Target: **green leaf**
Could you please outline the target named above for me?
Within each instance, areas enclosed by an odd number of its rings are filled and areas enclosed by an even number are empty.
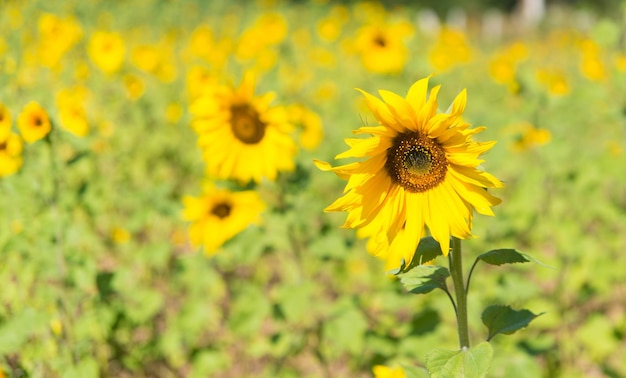
[[[485,309],[482,314],[482,321],[489,330],[488,341],[498,334],[511,334],[520,329],[524,328],[533,320],[544,313],[535,315],[530,311],[525,309],[517,311],[512,309],[510,306],[498,305],[492,305]]]
[[[398,275],[403,286],[410,292],[416,294],[425,294],[437,288],[441,288],[442,290],[446,290],[446,280],[450,275],[450,274],[447,268],[441,266],[421,265],[413,267],[410,271]]]
[[[491,265],[498,265],[517,263],[525,263],[531,261],[526,255],[514,249],[496,249],[485,253],[478,256],[477,259],[481,260]]]
[[[76,364],[76,365],[69,368],[62,373],[62,378],[88,378],[92,377],[94,378],[99,377],[98,362],[95,358],[91,357],[87,357]]]
[[[411,263],[407,266],[404,265],[404,261],[400,268],[388,273],[397,274],[401,272],[406,272],[426,262],[433,260],[437,257],[442,255],[440,244],[431,236],[428,236],[421,239],[415,252]]]
[[[426,369],[420,367],[404,365],[401,365],[405,373],[406,377],[407,378],[428,378],[428,373]]]
[[[430,378],[450,378],[454,377],[465,378],[478,378],[486,376],[493,357],[493,351],[491,345],[487,342],[483,342],[472,348],[453,351],[438,348],[429,352],[426,357],[426,366],[430,374]]]

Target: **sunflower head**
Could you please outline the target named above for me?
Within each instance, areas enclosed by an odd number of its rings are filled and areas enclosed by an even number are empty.
[[[221,179],[234,179],[246,184],[251,180],[259,182],[264,178],[275,180],[279,171],[288,171],[294,168],[294,157],[297,150],[295,143],[290,134],[293,129],[287,110],[283,107],[269,105],[274,97],[273,92],[255,97],[254,90],[254,76],[248,72],[238,88],[224,86],[216,87],[211,91],[195,100],[190,109],[195,116],[192,125],[199,135],[199,144],[202,149],[209,176]]]
[[[502,183],[492,175],[477,168],[482,162],[479,156],[491,148],[496,142],[477,142],[472,139],[473,135],[483,131],[484,127],[472,129],[462,118],[467,96],[465,89],[456,97],[448,113],[438,113],[437,95],[440,87],[435,87],[428,93],[429,78],[425,78],[413,84],[405,98],[388,91],[379,91],[382,100],[363,91],[367,104],[379,123],[377,126],[365,126],[356,130],[354,134],[369,134],[370,138],[346,139],[350,149],[335,158],[365,158],[365,160],[336,167],[320,161],[315,162],[323,171],[332,171],[348,181],[343,196],[327,207],[325,211],[348,211],[345,227],[361,229],[359,235],[372,238],[372,253],[386,259],[388,267],[400,267],[402,263],[409,264],[426,228],[440,244],[443,255],[449,254],[450,237],[470,238],[473,212],[493,216],[491,208],[501,201],[487,192],[487,188],[502,187]]]
[[[52,126],[48,115],[44,108],[39,104],[37,102],[31,101],[18,116],[18,127],[24,140],[29,143],[33,143],[45,137],[51,130]]]
[[[184,218],[190,222],[189,234],[191,242],[195,245],[204,247],[204,252],[209,255],[215,254],[223,244],[245,229],[250,225],[260,222],[260,216],[265,206],[257,193],[253,191],[232,192],[208,185],[201,197],[186,196],[183,200],[185,208],[183,214]]]

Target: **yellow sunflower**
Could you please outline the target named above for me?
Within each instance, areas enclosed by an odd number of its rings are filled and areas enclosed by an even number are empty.
[[[22,165],[22,141],[19,135],[10,132],[6,137],[0,138],[0,177],[8,176],[17,172]]]
[[[114,73],[120,69],[124,62],[125,54],[125,44],[124,40],[120,34],[114,32],[96,31],[91,37],[88,46],[88,54],[95,65],[102,71],[108,74]]]
[[[45,137],[51,130],[51,123],[48,115],[44,108],[36,102],[32,101],[25,106],[25,107],[18,117],[18,127],[24,140],[29,143],[33,143]]]
[[[294,169],[294,157],[297,151],[296,145],[290,135],[293,127],[290,123],[287,111],[282,107],[270,107],[270,103],[274,96],[270,93],[256,97],[254,95],[254,80],[252,74],[246,74],[239,88],[224,87],[216,88],[213,92],[199,98],[191,105],[191,113],[195,116],[192,125],[199,135],[198,143],[202,149],[208,175],[220,179],[234,179],[246,184],[252,180],[260,182],[263,177],[275,181],[278,171],[289,171]]]
[[[368,71],[376,73],[398,73],[402,71],[409,55],[409,52],[404,41],[412,32],[410,25],[403,23],[378,26],[368,25],[359,29],[356,41],[356,47],[361,57],[363,64]]]
[[[401,367],[390,367],[382,365],[375,365],[372,370],[374,374],[374,378],[406,378],[406,374]]]
[[[190,222],[189,234],[191,242],[195,245],[204,247],[204,253],[208,255],[214,255],[222,245],[250,225],[260,222],[260,216],[265,206],[257,193],[253,191],[231,192],[226,190],[208,186],[201,197],[187,196],[183,198],[184,208],[183,217]]]
[[[0,103],[0,140],[4,140],[7,138],[11,131],[12,119],[11,114],[8,108],[4,105]]]
[[[336,167],[324,162],[316,161],[318,168],[325,171],[333,171],[340,177],[348,180],[343,195],[324,211],[347,211],[348,215],[344,227],[365,229],[365,235],[377,239],[373,253],[387,259],[395,259],[390,263],[395,267],[410,263],[426,226],[435,240],[439,241],[443,255],[448,255],[451,236],[465,239],[471,236],[473,208],[480,214],[493,215],[491,208],[501,201],[487,192],[486,188],[503,187],[502,183],[492,175],[477,169],[481,161],[478,156],[489,150],[496,142],[480,143],[472,140],[473,135],[483,131],[486,127],[472,128],[461,117],[466,105],[466,90],[462,91],[453,102],[448,113],[437,113],[437,95],[441,86],[435,86],[428,95],[428,77],[413,84],[405,98],[388,91],[378,91],[383,101],[363,91],[368,106],[380,124],[376,126],[365,126],[356,130],[354,134],[372,134],[369,138],[345,139],[350,149],[335,158],[368,158],[363,161]]]

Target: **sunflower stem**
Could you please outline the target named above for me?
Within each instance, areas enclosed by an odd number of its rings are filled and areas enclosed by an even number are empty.
[[[455,237],[452,237],[452,250],[448,256],[449,260],[451,278],[453,282],[456,299],[456,305],[457,325],[459,338],[460,348],[469,348],[469,334],[467,314],[467,294],[464,285],[462,266],[462,259],[461,240]]]

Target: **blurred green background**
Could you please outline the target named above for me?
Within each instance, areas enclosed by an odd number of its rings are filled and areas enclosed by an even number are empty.
[[[465,117],[472,125],[489,127],[478,139],[499,141],[485,157],[484,167],[507,185],[493,193],[503,199],[493,218],[477,216],[474,221],[475,239],[463,243],[467,267],[478,254],[494,248],[517,248],[546,264],[503,267],[477,266],[469,296],[471,337],[474,344],[487,338],[479,313],[487,305],[504,303],[543,314],[521,333],[495,337],[492,377],[626,377],[626,280],[624,276],[626,241],[626,4],[615,1],[547,2],[542,18],[525,17],[508,2],[468,0],[462,8],[452,1],[397,2],[386,6],[375,2],[285,1],[84,1],[0,1],[0,102],[11,116],[10,129],[19,136],[18,116],[31,100],[43,105],[54,125],[47,140],[23,144],[23,151],[8,157],[7,141],[0,143],[0,193],[0,377],[370,377],[373,365],[416,366],[421,377],[425,354],[434,347],[456,348],[455,314],[443,292],[410,296],[367,250],[354,231],[339,228],[346,216],[323,213],[323,208],[341,195],[344,181],[314,168],[313,159],[328,161],[347,148],[343,142],[357,127],[375,122],[355,87],[373,93],[384,88],[403,95],[414,81],[433,73],[432,85],[442,84],[439,110],[444,111],[461,89],[469,90]],[[300,146],[295,171],[281,173],[277,180],[244,186],[259,193],[267,205],[261,224],[243,230],[210,259],[190,242],[181,198],[199,195],[207,181],[235,190],[244,189],[239,184],[207,178],[188,106],[212,83],[237,84],[248,69],[258,75],[256,93],[276,92],[275,105],[302,107],[318,116],[322,127],[302,121],[293,137]],[[112,50],[100,53],[90,47],[99,32],[115,36]],[[78,96],[77,118],[63,118],[63,97]],[[322,140],[312,147],[297,138],[308,130]],[[22,162],[16,173],[5,173],[13,159]]]

